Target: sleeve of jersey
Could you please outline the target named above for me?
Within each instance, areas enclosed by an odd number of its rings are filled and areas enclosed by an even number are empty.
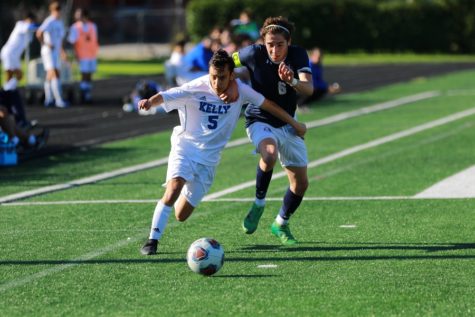
[[[162,96],[164,101],[162,105],[162,108],[167,112],[178,109],[186,103],[186,99],[189,97],[189,93],[182,87],[171,88],[171,89],[165,91],[160,93]]]
[[[237,52],[234,52],[232,55],[233,60],[235,64],[235,67],[239,67],[248,66],[250,57],[253,55],[253,46],[251,45],[241,49]]]
[[[305,49],[299,47],[299,49],[297,55],[297,62],[296,60],[297,69],[298,73],[306,73],[311,74],[312,72],[310,65],[310,61],[309,60],[308,55]]]
[[[240,82],[239,83],[239,89],[241,94],[242,94],[244,102],[248,102],[259,107],[264,103],[265,97],[261,94],[256,91],[249,86]]]

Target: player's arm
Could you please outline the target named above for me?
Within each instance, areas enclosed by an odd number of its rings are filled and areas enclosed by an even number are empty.
[[[297,135],[301,137],[305,135],[307,129],[305,124],[297,121],[284,110],[276,104],[270,100],[265,99],[260,107],[282,121],[283,121],[292,126],[295,130]]]
[[[149,110],[151,107],[161,105],[164,101],[163,97],[159,92],[148,99],[143,99],[138,102],[138,108],[142,110]]]
[[[313,94],[313,81],[311,73],[301,72],[298,75],[299,79],[295,78],[293,70],[289,67],[283,62],[281,62],[278,69],[278,73],[280,78],[290,86],[294,88],[297,92],[303,95],[309,96]]]

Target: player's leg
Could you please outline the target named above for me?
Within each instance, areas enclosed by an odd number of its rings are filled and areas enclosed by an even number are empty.
[[[286,167],[285,169],[287,173],[290,185],[284,196],[282,205],[276,218],[271,227],[271,232],[279,238],[283,244],[288,245],[298,243],[290,231],[289,222],[290,218],[301,204],[303,197],[308,186],[307,167]]]
[[[286,137],[286,142],[282,142],[282,146],[278,149],[282,166],[286,169],[289,182],[289,187],[284,196],[282,205],[276,218],[271,227],[271,231],[283,244],[288,245],[298,243],[289,230],[289,219],[299,206],[308,187],[307,166],[308,162],[306,146],[302,138],[298,137],[289,130],[289,125],[282,128],[283,132],[288,131],[281,136]]]
[[[186,183],[181,193],[180,197],[175,205],[175,216],[178,221],[183,222],[189,218],[197,205],[201,202],[203,198],[208,192],[213,182],[215,174],[215,166],[209,166],[193,162],[192,162],[194,174],[193,179]]]
[[[278,149],[277,142],[273,133],[273,129],[269,125],[261,123],[253,123],[247,130],[248,136],[255,145],[261,157],[256,170],[256,184],[255,199],[243,222],[242,226],[245,233],[252,234],[257,229],[259,221],[263,213],[265,205],[265,199],[272,177],[274,167],[278,157]]]
[[[60,56],[60,52],[56,50],[52,50],[54,51],[50,52],[51,62],[50,68],[46,71],[49,79],[52,93],[54,97],[56,107],[63,108],[68,107],[68,104],[64,100],[62,96],[61,82],[60,75],[61,61]],[[46,65],[45,68],[46,70]]]
[[[148,240],[142,248],[140,252],[144,255],[151,255],[156,254],[157,250],[158,242],[162,236],[167,225],[172,208],[178,198],[183,187],[186,181],[184,178],[178,177],[169,180],[166,186],[166,190],[161,200],[158,201],[154,211],[151,228]]]

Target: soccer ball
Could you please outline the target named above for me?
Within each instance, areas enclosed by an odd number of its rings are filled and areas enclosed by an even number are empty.
[[[193,272],[207,276],[212,275],[219,271],[223,264],[224,260],[224,251],[222,247],[215,239],[209,238],[202,238],[193,242],[190,246],[187,253],[187,262],[189,267]]]

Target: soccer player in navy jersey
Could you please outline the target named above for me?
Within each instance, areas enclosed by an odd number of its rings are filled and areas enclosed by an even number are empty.
[[[307,166],[308,162],[306,146],[303,139],[291,133],[292,127],[264,110],[250,104],[245,111],[247,134],[259,153],[261,157],[257,167],[256,184],[256,198],[243,223],[244,233],[251,234],[256,230],[265,207],[265,198],[272,176],[274,166],[278,157],[281,164],[287,173],[290,185],[283,198],[283,203],[277,216],[271,227],[271,232],[285,245],[291,245],[297,243],[289,228],[289,219],[299,206],[308,186]],[[297,103],[297,93],[310,96],[313,92],[312,76],[308,56],[305,49],[291,44],[291,36],[294,29],[293,24],[282,16],[266,18],[260,33],[264,44],[255,44],[244,48],[232,54],[236,67],[245,66],[244,74],[249,76],[253,88],[277,104],[293,117],[295,115]],[[233,93],[231,89],[229,95],[232,100]]]

